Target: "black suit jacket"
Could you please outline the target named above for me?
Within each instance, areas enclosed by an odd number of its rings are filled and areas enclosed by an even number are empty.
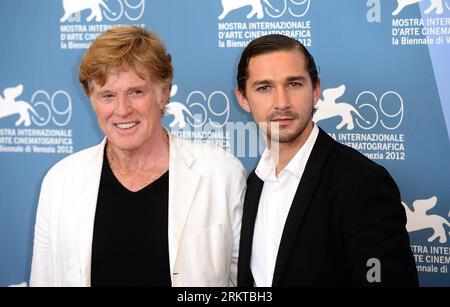
[[[396,286],[418,286],[418,279],[414,260],[410,247],[409,237],[405,228],[406,216],[401,203],[398,187],[387,171],[358,152],[335,141],[321,129],[306,166],[288,215],[284,228],[277,256],[272,286],[346,286],[373,285]],[[254,286],[250,266],[253,232],[263,183],[253,171],[249,177],[243,212],[238,269],[238,286]],[[380,261],[381,282],[370,283],[367,278],[368,272],[375,266],[367,261],[373,257]]]

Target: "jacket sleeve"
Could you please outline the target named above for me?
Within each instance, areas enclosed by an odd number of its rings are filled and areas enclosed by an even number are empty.
[[[48,174],[44,179],[42,184],[36,218],[34,234],[34,242],[32,262],[31,270],[30,283],[29,283],[31,287],[42,287],[55,286],[52,276],[51,255],[51,244],[50,233],[51,229],[50,216],[50,212],[51,186]]]
[[[344,215],[343,226],[347,256],[350,260],[353,279],[358,285],[369,286],[418,286],[418,278],[414,258],[410,246],[409,237],[405,227],[406,223],[406,214],[401,204],[400,193],[396,184],[387,171],[383,167],[378,167],[361,181],[355,200],[351,206],[347,206],[347,211]]]
[[[233,243],[232,256],[230,276],[228,285],[233,287],[237,287],[237,270],[239,251],[240,236],[242,216],[243,205],[245,196],[246,188],[246,172],[242,165],[240,165],[240,172],[238,178],[233,178],[233,186],[232,193],[233,197],[231,199],[232,202],[230,207],[231,213],[233,232]]]

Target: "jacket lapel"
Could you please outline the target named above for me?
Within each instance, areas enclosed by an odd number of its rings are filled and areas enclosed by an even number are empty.
[[[75,201],[74,206],[77,211],[77,240],[82,283],[83,286],[90,286],[91,272],[91,267],[92,245],[94,226],[96,208],[103,160],[104,150],[106,142],[106,137],[96,148],[94,154],[87,159],[83,168],[78,171],[82,172],[78,178],[83,178],[83,180],[77,183],[79,186],[79,190],[77,191],[78,197]]]
[[[279,285],[286,267],[298,234],[301,229],[306,213],[310,204],[320,178],[321,171],[332,148],[333,144],[333,140],[320,128],[319,134],[309,158],[295,196],[286,221],[281,239],[276,262],[272,286],[275,287]]]
[[[169,232],[169,252],[171,275],[172,276],[175,265],[178,252],[186,221],[190,211],[200,180],[200,175],[192,170],[191,167],[195,160],[191,153],[193,151],[188,144],[174,138],[169,133],[170,139],[169,179]]]
[[[245,197],[242,220],[238,264],[238,286],[244,286],[249,287],[253,286],[253,278],[251,272],[250,265],[252,245],[255,222],[260,198],[263,187],[263,181],[259,179],[253,171],[249,176],[247,183],[247,191]]]

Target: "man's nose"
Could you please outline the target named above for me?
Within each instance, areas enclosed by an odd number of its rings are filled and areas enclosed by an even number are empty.
[[[129,98],[125,95],[119,95],[117,102],[116,111],[115,113],[120,116],[123,117],[127,116],[131,111],[131,102]]]
[[[290,104],[289,97],[286,90],[283,87],[282,89],[278,89],[276,92],[275,99],[275,109],[281,110],[289,108]]]

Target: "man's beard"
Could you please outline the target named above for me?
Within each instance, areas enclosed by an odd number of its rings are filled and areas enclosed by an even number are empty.
[[[308,120],[304,121],[300,120],[300,115],[290,110],[284,112],[276,111],[270,113],[267,117],[267,121],[263,130],[267,137],[269,142],[282,143],[290,143],[294,142],[305,129],[310,121]],[[279,128],[279,124],[277,122],[273,122],[273,120],[278,118],[286,118],[299,121],[298,123],[299,125],[295,127],[295,130],[291,132],[284,131]]]

